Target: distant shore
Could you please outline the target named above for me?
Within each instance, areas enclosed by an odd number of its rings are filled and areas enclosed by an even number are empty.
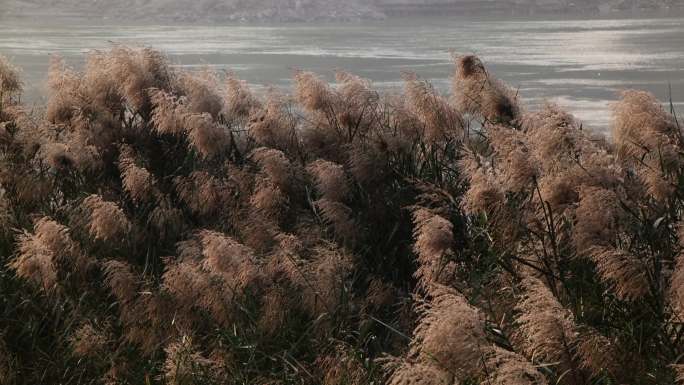
[[[201,23],[271,23],[308,22],[355,22],[417,16],[439,15],[457,18],[474,16],[483,17],[565,17],[569,15],[585,15],[593,17],[628,17],[680,15],[684,13],[684,1],[668,2],[649,2],[647,6],[640,5],[624,6],[624,2],[573,3],[569,6],[562,2],[547,2],[544,6],[530,5],[523,1],[500,2],[488,1],[478,2],[468,1],[460,2],[430,1],[418,2],[379,0],[364,3],[354,0],[346,1],[292,1],[295,5],[263,6],[256,4],[246,9],[239,9],[218,0],[212,2],[196,3],[150,1],[141,6],[132,4],[128,6],[128,0],[105,2],[95,1],[87,5],[77,2],[64,1],[56,3],[50,0],[7,0],[0,10],[0,19],[27,19],[46,18],[104,20],[115,22],[143,22],[192,24]],[[135,7],[135,12],[131,12],[131,7]]]

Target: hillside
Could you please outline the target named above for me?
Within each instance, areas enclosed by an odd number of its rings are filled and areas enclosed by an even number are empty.
[[[402,0],[376,0],[375,5],[388,16],[408,16],[416,14],[433,14],[437,15],[450,14],[488,14],[492,13],[503,14],[548,14],[571,13],[608,13],[622,11],[641,11],[667,9],[674,7],[684,7],[684,1],[679,0],[534,0]]]
[[[95,0],[88,2],[77,0],[3,0],[8,2],[0,11],[0,16],[13,14],[22,15],[38,13],[47,15],[56,13],[95,16],[115,19],[138,20],[152,20],[190,22],[201,20],[218,22],[225,21],[297,21],[328,20],[351,21],[363,19],[377,19],[385,16],[375,8],[357,0],[199,0],[195,1],[181,0]]]
[[[266,21],[312,21],[319,20],[353,21],[367,19],[380,19],[390,16],[407,16],[419,14],[484,14],[495,13],[540,14],[573,12],[587,13],[652,10],[684,7],[684,0],[477,0],[372,0],[368,1],[354,0],[200,0],[196,1],[184,0],[94,0],[87,2],[76,0],[3,0],[0,17],[19,15],[29,16],[44,15],[49,16],[65,14],[128,20],[150,20],[180,22],[208,21],[213,22],[238,21],[243,22]]]

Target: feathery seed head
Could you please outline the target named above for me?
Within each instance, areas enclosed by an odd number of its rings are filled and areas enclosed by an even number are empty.
[[[94,238],[106,241],[112,241],[126,235],[131,228],[131,224],[121,208],[113,202],[104,201],[99,195],[91,195],[83,201],[84,206],[90,211],[90,222],[89,229],[91,234]]]
[[[433,292],[433,299],[419,308],[421,318],[414,332],[414,338],[411,344],[411,351],[419,357],[424,362],[428,362],[438,367],[460,375],[471,376],[480,373],[482,361],[487,345],[484,328],[484,320],[478,310],[470,305],[463,297],[450,288],[437,286]]]
[[[313,73],[302,71],[298,71],[295,75],[294,80],[295,94],[295,98],[307,111],[324,111],[334,103],[334,96],[333,92],[323,80]]]
[[[307,170],[314,178],[316,183],[316,187],[319,193],[326,199],[339,202],[344,200],[350,193],[350,189],[346,175],[343,166],[339,164],[321,159],[319,159],[307,165]]]

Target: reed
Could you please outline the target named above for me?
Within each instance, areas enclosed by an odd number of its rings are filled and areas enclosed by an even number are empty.
[[[615,105],[611,139],[596,137],[558,105],[531,110],[475,56],[456,57],[452,94],[444,96],[414,74],[404,74],[405,88],[394,95],[375,91],[370,81],[339,71],[334,85],[309,72],[295,72],[292,96],[274,89],[260,97],[234,74],[190,73],[171,67],[163,54],[152,49],[119,47],[89,54],[81,72],[54,58],[49,75],[49,95],[45,109],[23,107],[19,71],[0,57],[0,384],[311,384],[342,385],[379,384],[667,384],[684,379],[684,267],[682,233],[684,217],[684,141],[676,118],[648,93],[626,90]]]

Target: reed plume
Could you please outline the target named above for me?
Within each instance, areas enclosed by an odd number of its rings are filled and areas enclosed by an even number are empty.
[[[344,301],[345,297],[349,295],[347,286],[349,275],[353,272],[354,262],[351,256],[334,246],[324,244],[313,249],[313,257],[311,262],[305,265],[302,271],[306,274],[305,279],[309,282],[305,286],[304,297],[303,295],[304,304],[310,313],[317,317],[323,314],[336,311]]]
[[[641,298],[649,293],[649,283],[646,269],[638,259],[630,253],[616,248],[596,246],[591,253],[591,258],[596,264],[597,269],[600,276],[607,284],[613,286],[615,294],[618,298],[626,300],[633,300]]]
[[[113,202],[104,201],[102,197],[96,195],[92,195],[83,200],[83,204],[90,212],[90,218],[89,229],[91,234],[94,238],[106,241],[113,241],[125,236],[131,228],[131,224],[122,209]]]
[[[428,289],[431,284],[440,282],[439,273],[443,272],[442,268],[445,263],[445,259],[449,256],[453,242],[453,225],[446,219],[423,208],[418,208],[413,213],[413,219],[415,227],[414,232],[414,240],[415,238],[414,250],[418,257],[419,267],[415,274]]]
[[[154,178],[147,169],[136,165],[135,154],[132,148],[128,146],[122,146],[120,150],[119,161],[119,169],[121,173],[122,186],[130,196],[132,200],[138,203],[144,202],[151,199],[156,195],[155,186],[156,182]]]
[[[149,110],[151,102],[147,91],[148,89],[165,87],[170,79],[167,70],[167,60],[160,52],[147,48],[135,50],[127,47],[119,46],[106,53],[94,53],[94,57],[102,56],[100,70],[109,72],[112,79],[116,81],[118,92],[135,111],[141,112]]]
[[[613,127],[613,135],[615,142],[618,156],[627,164],[632,166],[645,185],[648,194],[659,201],[666,201],[675,190],[675,181],[681,169],[680,157],[676,154],[681,150],[681,132],[673,117],[667,114],[655,97],[647,92],[633,91],[626,91],[621,94],[622,99],[612,107],[615,120]]]
[[[9,267],[15,270],[18,277],[25,279],[37,285],[46,291],[52,290],[57,281],[57,272],[52,253],[38,239],[33,237],[29,234],[25,234],[19,237],[19,254],[17,258],[10,263]]]
[[[91,323],[87,323],[78,327],[70,339],[72,348],[75,354],[80,357],[93,359],[100,355],[107,353],[108,336],[106,335],[105,331],[96,329]]]
[[[407,74],[404,76],[405,84],[405,92],[407,99],[408,106],[418,118],[424,126],[424,135],[429,142],[433,142],[441,140],[447,135],[459,137],[463,129],[464,125],[460,114],[450,106],[446,99],[439,95],[436,92],[429,83],[419,80],[412,74]]]
[[[486,382],[495,385],[545,385],[549,383],[541,372],[529,361],[520,355],[500,348],[494,348],[487,359],[486,363],[489,374]]]
[[[597,378],[607,373],[617,378],[622,378],[620,371],[624,369],[620,367],[619,360],[621,353],[617,351],[616,346],[612,341],[594,330],[581,331],[576,344],[576,356],[582,368],[589,371],[591,375]]]
[[[252,153],[251,156],[259,165],[267,176],[272,181],[278,186],[282,188],[287,188],[293,175],[293,172],[291,162],[283,152],[275,149],[262,148],[255,149]]]
[[[11,261],[8,266],[14,270],[18,276],[32,282],[46,292],[54,290],[58,282],[58,267],[63,264],[69,264],[79,269],[84,269],[84,261],[79,252],[78,245],[72,240],[67,227],[46,216],[36,221],[34,225],[34,233],[25,232],[17,237],[18,249],[16,258]]]
[[[295,74],[294,81],[294,96],[298,103],[308,111],[317,111],[326,112],[335,103],[334,99],[335,97],[332,91],[327,84],[314,73],[304,71],[300,71]]]
[[[628,90],[614,107],[614,143],[596,134],[558,105],[525,108],[514,91],[494,77],[475,55],[457,58],[451,96],[437,92],[431,84],[406,73],[403,91],[378,92],[368,80],[337,70],[335,85],[310,72],[295,72],[293,90],[254,92],[233,73],[188,72],[152,49],[117,46],[88,54],[81,69],[70,68],[58,57],[51,58],[46,108],[23,106],[18,71],[0,58],[0,236],[2,312],[0,319],[0,383],[126,384],[131,383],[213,384],[491,384],[668,384],[683,380],[681,326],[684,308],[681,135],[677,119],[650,94]]]
[[[170,94],[163,90],[159,89],[150,89],[150,98],[153,108],[151,121],[156,131],[160,134],[166,134],[179,135],[185,131],[184,118],[187,113],[187,111],[183,104],[174,95]]]
[[[178,176],[174,181],[178,195],[182,201],[183,201],[195,212],[202,215],[207,215],[218,212],[219,207],[223,204],[229,191],[225,185],[217,178],[204,171],[195,171],[187,176]]]
[[[668,298],[676,316],[681,318],[684,317],[684,255],[680,253],[675,260],[674,270],[670,278],[668,293]],[[679,241],[680,245],[684,240],[681,227],[679,233]]]
[[[50,122],[58,124],[64,124],[69,123],[76,113],[79,100],[79,89],[81,81],[77,74],[68,68],[61,57],[57,56],[51,56],[48,75],[49,99],[46,108],[46,114],[45,118]]]
[[[616,224],[619,220],[620,210],[618,206],[618,198],[615,192],[598,187],[585,187],[579,193],[580,197],[580,201],[575,213],[577,220],[574,229],[573,236],[577,249],[580,253],[587,252],[594,247],[599,245],[612,244],[616,236]]]
[[[453,82],[453,88],[455,92],[455,103],[459,111],[477,115],[493,123],[511,123],[520,118],[520,109],[517,99],[517,95],[503,83],[496,79],[492,78],[485,68],[480,59],[472,55],[456,56],[456,72]]]
[[[326,223],[331,224],[336,234],[343,239],[352,239],[356,233],[355,225],[353,217],[353,210],[346,205],[340,202],[325,198],[314,201],[315,206],[320,212],[320,214]]]
[[[0,56],[0,112],[2,112],[3,106],[7,101],[11,101],[11,98],[21,93],[22,89],[22,84],[18,68],[11,64],[7,58],[1,55]]]
[[[231,72],[227,77],[225,82],[227,95],[227,102],[225,107],[227,115],[234,119],[247,119],[252,114],[254,110],[261,108],[261,102],[252,93],[247,83],[239,79]]]
[[[229,280],[239,287],[245,287],[257,279],[259,274],[254,258],[254,252],[250,248],[239,243],[233,239],[217,232],[207,231],[203,231],[198,234],[202,247],[202,255],[204,258],[203,267],[208,271],[225,276]]]
[[[512,192],[518,192],[527,188],[531,188],[539,175],[534,158],[532,158],[525,135],[519,131],[500,126],[493,126],[488,128],[489,141],[495,153],[498,160],[498,168],[499,174],[497,178],[505,189]]]
[[[350,193],[350,187],[343,166],[339,164],[321,159],[319,159],[307,165],[307,171],[314,177],[317,191],[327,200],[342,202]]]
[[[578,333],[573,314],[561,305],[548,287],[537,278],[526,278],[522,285],[525,291],[516,307],[519,313],[516,321],[519,325],[518,331],[523,341],[524,348],[528,355],[535,356],[548,363],[555,362],[560,363],[559,374],[568,369],[571,376],[578,376],[572,347],[577,339]]]
[[[398,365],[398,366],[392,373],[387,384],[394,385],[445,385],[453,383],[453,376],[433,365],[420,363],[405,362]]]
[[[42,147],[44,154],[44,161],[53,169],[58,172],[69,172],[76,164],[76,158],[67,145],[62,143],[48,143]]]
[[[210,114],[206,113],[200,114],[189,114],[184,116],[183,122],[188,138],[189,145],[199,153],[203,158],[211,158],[217,155],[224,148],[228,140],[223,130],[212,118]]]
[[[131,266],[125,262],[113,260],[110,260],[103,263],[103,268],[105,275],[105,282],[119,302],[126,303],[133,301],[135,298],[138,290],[137,289],[139,285],[139,279],[134,272]]]
[[[504,202],[504,192],[493,177],[484,172],[477,170],[470,178],[470,185],[468,190],[464,196],[463,203],[463,207],[465,211],[471,214],[486,213],[496,209],[500,205]]]
[[[434,291],[434,296],[431,301],[420,308],[421,318],[414,332],[414,337],[411,343],[412,352],[421,359],[460,377],[476,375],[480,372],[483,358],[487,349],[487,344],[484,328],[484,319],[478,311],[467,303],[465,299],[451,289],[441,287]]]
[[[188,336],[182,336],[179,341],[169,344],[165,349],[167,357],[164,363],[163,372],[163,379],[168,383],[174,385],[182,385],[195,383],[202,380],[207,377],[211,365],[211,361],[205,358],[195,349],[192,338]]]
[[[350,349],[344,346],[335,347],[334,352],[318,360],[324,372],[323,381],[324,385],[359,385],[367,383],[367,375],[362,363],[349,351]]]
[[[185,107],[190,114],[202,115],[207,114],[213,119],[217,119],[223,108],[224,102],[219,90],[219,80],[216,74],[208,70],[204,70],[196,74],[183,74],[180,78],[178,84],[181,92],[185,97],[186,102]]]
[[[255,190],[250,199],[252,206],[269,218],[275,219],[277,221],[285,210],[286,211],[288,204],[288,198],[281,188],[267,180],[256,182]]]
[[[261,107],[251,106],[247,129],[250,135],[255,141],[261,145],[281,149],[289,149],[296,144],[297,137],[294,133],[294,128],[297,122],[295,118],[289,113],[284,97],[275,91],[270,91],[266,100]]]

